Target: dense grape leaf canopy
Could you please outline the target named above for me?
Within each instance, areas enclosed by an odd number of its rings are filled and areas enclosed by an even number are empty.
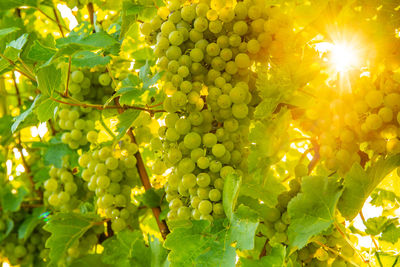
[[[0,262],[1,266],[38,266],[241,267],[338,267],[363,266],[400,267],[400,7],[400,2],[393,0],[131,0],[5,0],[0,2]]]

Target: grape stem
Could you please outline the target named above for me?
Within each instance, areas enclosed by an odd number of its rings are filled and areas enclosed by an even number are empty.
[[[8,58],[4,55],[1,53],[0,52],[0,57],[4,58],[5,60],[9,62],[9,64],[13,66],[15,71],[17,71],[31,80],[35,82],[36,82],[36,79],[35,78],[31,76],[32,75],[24,72],[26,71],[23,71],[18,68],[17,67],[15,63],[15,62]]]
[[[94,9],[93,4],[94,3],[90,2],[87,4],[87,8],[89,15],[90,22],[93,27],[93,33],[95,32],[94,19]]]
[[[87,108],[92,108],[100,110],[109,109],[120,109],[124,110],[129,109],[134,109],[148,112],[151,114],[161,112],[166,112],[163,110],[154,110],[147,108],[135,106],[131,106],[123,105],[125,106],[109,105],[105,106],[101,105],[84,103],[77,101],[76,102],[78,103],[65,102],[67,101],[60,100],[53,97],[50,97],[50,99],[56,102],[72,106],[77,106]],[[70,97],[65,97],[62,93],[61,95],[62,97],[67,98],[74,100]]]
[[[376,249],[376,251],[379,251],[379,247],[375,239],[372,235],[369,235]],[[366,221],[364,216],[362,210],[360,210],[359,214],[362,221],[364,225],[366,225]]]
[[[70,55],[69,57],[68,68],[67,79],[64,93],[64,97],[68,97],[69,82],[71,74],[70,71],[71,73],[71,63],[72,59]]]
[[[50,20],[58,24],[58,26],[63,28],[68,31],[70,30],[66,27],[67,26],[62,25],[54,19],[48,15],[42,10],[38,7],[35,7],[37,10]]]
[[[358,250],[358,248],[357,250],[344,232],[343,232],[337,224],[335,221],[334,225],[335,227],[342,236],[346,241],[352,248],[357,254],[361,259],[363,262],[368,264],[369,267],[370,265],[369,260],[364,259],[364,258]]]
[[[28,176],[29,180],[31,184],[32,190],[35,191],[39,198],[42,199],[43,195],[41,191],[35,189],[35,183],[33,180],[33,176],[30,167],[27,163],[25,157],[23,153],[22,147],[21,136],[19,132],[18,135],[18,141],[17,148],[21,156],[22,163],[24,167],[25,171]]]
[[[319,144],[316,142],[317,141],[312,139],[311,142],[313,146],[314,152],[314,156],[312,160],[310,162],[308,166],[308,174],[310,175],[312,171],[317,164],[320,158],[319,149]]]
[[[20,94],[19,88],[16,81],[15,73],[13,71],[12,73],[12,78],[14,85],[16,93],[18,104],[18,106],[21,106],[22,104],[22,102]]]
[[[350,259],[341,254],[337,251],[327,246],[321,242],[316,240],[314,241],[313,242],[330,251],[335,254],[335,255],[340,257],[344,259],[346,261],[355,266],[359,266]]]
[[[266,252],[266,247],[269,242],[269,239],[267,238],[261,251],[260,256],[259,254],[259,259],[260,259],[265,256],[266,256],[267,250]]]
[[[138,150],[135,155],[137,162],[136,166],[139,174],[140,179],[146,191],[151,189],[152,187],[141,155],[139,151],[140,150]],[[154,216],[156,220],[158,227],[163,238],[165,240],[167,235],[169,231],[168,227],[165,222],[160,220],[160,215],[161,211],[160,207],[153,207],[152,210]],[[135,137],[131,128],[127,131],[127,133],[131,140],[131,142],[137,144]],[[123,113],[123,107],[121,107],[119,103],[119,97],[118,97],[114,99],[116,106],[120,106],[118,110],[119,113]]]
[[[53,10],[56,22],[58,26],[62,36],[64,38],[65,36],[63,31],[62,28],[57,12],[57,11],[53,5]]]

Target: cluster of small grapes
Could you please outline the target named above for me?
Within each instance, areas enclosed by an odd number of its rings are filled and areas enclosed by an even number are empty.
[[[304,265],[303,266],[334,267],[340,267],[355,266],[352,264],[345,260],[354,256],[355,252],[351,246],[337,229],[333,229],[332,233],[325,235],[321,235],[313,239],[316,242],[312,242],[297,252],[298,259],[302,261]],[[325,244],[322,246],[319,244]]]
[[[113,149],[108,145],[90,152],[86,152],[81,155],[78,162],[83,169],[81,176],[87,184],[89,190],[95,192],[96,198],[96,204],[99,214],[111,219],[113,231],[118,232],[126,228],[130,221],[130,219],[136,210],[136,206],[131,201],[131,189],[140,183],[136,167],[136,159],[134,155],[138,150],[137,145],[126,141],[121,141],[118,148]]]
[[[278,203],[276,207],[266,209],[266,213],[263,215],[264,221],[261,225],[261,230],[266,237],[268,238],[271,245],[275,244],[280,243],[287,245],[288,243],[287,229],[290,223],[290,218],[287,211],[287,206],[291,199],[296,196],[299,192],[301,187],[300,182],[300,176],[289,181],[290,190],[282,192],[278,197]]]
[[[380,76],[375,79],[365,76],[360,79],[355,96],[357,100],[355,104],[355,109],[359,116],[360,129],[362,137],[362,141],[367,143],[366,151],[370,150],[377,154],[396,154],[400,153],[400,142],[399,138],[400,134],[400,78],[398,74],[384,72]]]
[[[319,146],[319,154],[325,166],[329,170],[344,173],[348,171],[355,162],[360,163],[361,159],[359,154],[360,148],[360,134],[359,127],[357,123],[359,117],[352,105],[346,105],[346,103],[351,103],[352,95],[344,92],[340,95],[336,92],[328,88],[323,93],[319,94],[318,102],[310,108],[306,110],[303,117],[300,121],[300,129],[311,136],[316,136]]]
[[[57,114],[59,118],[58,124],[62,130],[65,130],[61,138],[62,142],[69,145],[72,150],[88,144],[88,142],[93,143],[97,142],[97,132],[95,129],[95,122],[100,116],[99,112],[91,108],[79,107],[72,107],[66,104],[62,104]],[[89,70],[73,70],[70,76],[70,82],[68,88],[70,94],[76,99],[83,101],[96,102],[100,100],[103,104],[112,93],[114,89],[110,86],[111,78],[108,73],[92,72]]]
[[[284,19],[278,15],[277,8],[268,8],[263,1],[249,1],[239,2],[233,6],[220,5],[217,0],[211,3],[204,1],[183,5],[178,1],[170,1],[167,7],[158,8],[158,16],[150,22],[141,24],[141,31],[151,39],[155,36],[156,42],[155,53],[158,58],[158,66],[165,71],[163,89],[167,96],[164,102],[164,107],[168,114],[165,119],[165,126],[160,128],[159,135],[162,140],[152,140],[153,149],[161,152],[160,158],[153,166],[153,173],[161,174],[168,168],[173,167],[166,188],[166,197],[170,204],[168,219],[209,219],[223,216],[221,197],[224,179],[228,174],[236,172],[240,174],[246,170],[246,148],[248,143],[249,119],[252,113],[251,101],[256,94],[254,83],[249,86],[252,76],[251,65],[269,57],[267,51],[270,45],[276,38],[271,29],[279,26]]]
[[[49,172],[49,179],[44,182],[44,199],[46,199],[49,205],[56,209],[63,211],[70,211],[76,208],[80,203],[82,196],[77,194],[78,188],[81,188],[81,182],[69,169],[65,168],[57,168],[54,166],[52,166]],[[84,194],[86,192],[79,192]]]
[[[17,231],[12,231],[4,240],[0,241],[0,258],[7,258],[11,265],[32,266],[38,266],[42,265],[44,260],[48,259],[49,250],[45,248],[45,243],[50,234],[42,229],[42,225],[38,225],[33,231],[28,238],[19,240]],[[13,213],[11,218],[14,222],[14,229],[18,229],[18,225],[20,225],[27,214],[25,210],[22,210],[16,213]],[[4,235],[7,229],[7,224],[4,215],[0,220],[0,233]]]
[[[318,141],[320,146],[319,153],[327,168],[331,170],[338,170],[342,173],[346,173],[355,162],[361,163],[361,152],[367,153],[370,157],[374,154],[395,154],[400,153],[400,142],[398,138],[400,135],[399,127],[400,123],[400,79],[396,79],[396,75],[385,73],[376,78],[363,76],[358,79],[353,87],[352,92],[341,92],[340,95],[332,90],[320,95],[322,99],[314,107],[307,110],[306,111],[300,127],[307,132],[311,131],[313,135],[318,136]],[[348,105],[345,103],[354,103],[354,105]]]
[[[87,231],[82,237],[77,240],[68,248],[67,252],[67,256],[65,259],[66,264],[68,265],[75,259],[79,257],[81,257],[91,252],[94,248],[99,242],[99,235],[103,233],[105,229],[103,224],[99,224],[94,226]]]

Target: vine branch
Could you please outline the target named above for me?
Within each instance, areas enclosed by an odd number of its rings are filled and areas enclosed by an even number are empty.
[[[140,179],[146,191],[152,188],[144,163],[143,159],[139,151],[137,151],[135,155],[137,162],[136,166],[139,174]],[[169,231],[168,227],[165,222],[160,220],[160,215],[161,211],[160,207],[153,207],[152,210],[154,216],[161,234],[164,240],[165,240],[167,235]],[[130,127],[127,133],[131,140],[131,142],[137,144],[135,137],[131,128]],[[119,107],[119,97],[118,97],[114,99],[115,104]],[[123,108],[121,106],[118,110],[119,114],[123,112]]]

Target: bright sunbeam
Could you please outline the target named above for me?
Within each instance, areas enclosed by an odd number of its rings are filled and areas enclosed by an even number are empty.
[[[358,65],[358,61],[357,52],[350,44],[342,43],[332,44],[331,56],[330,60],[331,62],[334,66],[337,72],[345,72]]]

